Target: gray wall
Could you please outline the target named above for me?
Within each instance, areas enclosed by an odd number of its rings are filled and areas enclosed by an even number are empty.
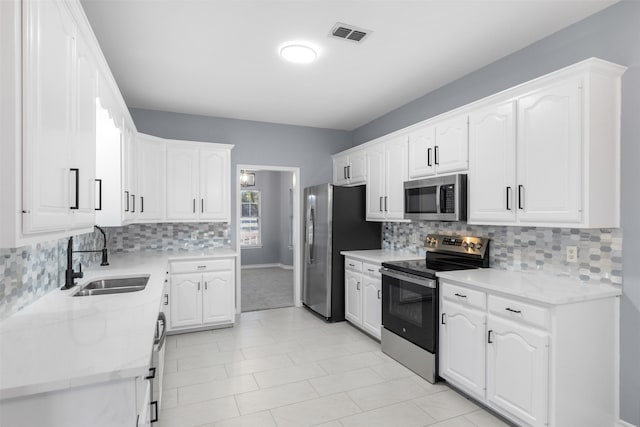
[[[283,182],[291,183],[292,173],[275,171],[256,171],[255,176],[256,185],[246,189],[261,190],[261,232],[262,248],[248,248],[242,249],[241,265],[274,264],[293,265],[292,252],[289,248],[288,228],[283,228],[288,225],[284,220],[289,214],[288,196],[290,185],[283,189]]]
[[[623,268],[623,294],[621,301],[621,419],[640,427],[640,261],[640,199],[636,185],[640,180],[640,119],[640,2],[626,0],[511,55],[424,96],[353,131],[354,144],[358,144],[407,126],[579,61],[593,56],[621,64],[629,67],[622,80],[621,168],[622,188]]]
[[[265,123],[241,120],[209,117],[138,109],[130,109],[138,131],[164,138],[235,144],[231,154],[231,188],[235,189],[237,185],[236,164],[299,167],[301,175],[298,189],[313,185],[332,181],[332,169],[331,154],[344,150],[352,146],[351,132],[344,131]],[[231,244],[235,247],[236,214],[236,193],[232,191],[231,202],[232,226]]]

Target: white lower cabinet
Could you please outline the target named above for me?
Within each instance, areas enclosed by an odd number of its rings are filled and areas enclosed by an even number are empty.
[[[460,282],[454,283],[440,279],[439,375],[457,388],[520,426],[578,426],[590,427],[613,426],[615,421],[615,381],[617,345],[618,298],[611,297],[585,301],[577,298],[569,303],[557,304],[543,303],[534,295],[529,294],[525,297],[507,296]]]
[[[346,320],[379,340],[381,336],[381,276],[379,272],[380,264],[376,264],[364,262],[351,258],[345,257],[345,316]]]
[[[233,259],[203,259],[195,261],[176,261],[170,263],[170,291],[165,294],[165,299],[170,308],[169,331],[213,326],[233,325],[235,313],[235,264]]]
[[[496,406],[533,426],[543,426],[547,424],[548,379],[549,372],[548,365],[548,346],[549,338],[548,333],[540,331],[489,315],[487,326],[488,331],[487,362],[487,400]]]

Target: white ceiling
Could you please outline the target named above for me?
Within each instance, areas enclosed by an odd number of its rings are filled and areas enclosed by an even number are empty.
[[[326,128],[352,130],[390,111],[613,4],[618,0],[441,0],[385,1],[285,0],[81,0],[111,68],[129,107]],[[316,46],[319,56],[314,64],[300,65],[284,62],[277,53],[281,45],[291,40],[308,42]],[[329,37],[330,30],[337,21],[372,30],[371,34],[361,45]]]

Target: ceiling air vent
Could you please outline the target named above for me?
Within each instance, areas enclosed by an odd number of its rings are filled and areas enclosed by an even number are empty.
[[[334,37],[355,42],[358,43],[364,40],[372,31],[360,28],[350,25],[342,23],[336,23],[332,29],[330,34]]]

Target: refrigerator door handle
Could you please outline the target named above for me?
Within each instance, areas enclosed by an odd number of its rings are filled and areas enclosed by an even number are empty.
[[[311,264],[314,262],[315,237],[315,210],[313,206],[309,206],[309,209],[307,221],[307,228],[308,250],[309,258],[308,263]]]

